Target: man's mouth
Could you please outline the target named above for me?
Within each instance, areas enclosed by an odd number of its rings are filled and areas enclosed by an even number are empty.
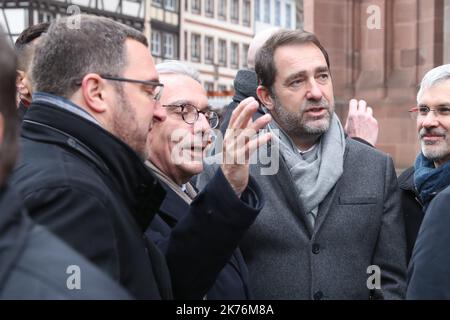
[[[319,117],[325,115],[327,113],[327,109],[322,107],[315,107],[311,108],[308,108],[305,112],[305,113],[315,117]]]
[[[434,142],[446,139],[444,135],[436,135],[430,134],[426,134],[422,136],[422,140],[426,142]]]

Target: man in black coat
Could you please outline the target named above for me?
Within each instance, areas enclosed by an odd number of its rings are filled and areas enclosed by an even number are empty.
[[[7,181],[18,153],[18,124],[15,106],[15,79],[16,75],[14,54],[0,29],[0,97],[0,262],[0,299],[126,299],[130,298],[129,294],[105,274],[44,228],[33,223],[27,215],[22,201]]]
[[[217,128],[219,116],[210,110],[205,90],[201,85],[197,71],[187,65],[177,61],[169,61],[157,65],[157,70],[165,87],[161,100],[168,117],[163,122],[157,121],[148,139],[148,145],[150,157],[147,164],[159,179],[166,190],[167,195],[160,209],[160,213],[154,220],[148,234],[166,254],[176,298],[191,299],[251,299],[251,294],[248,285],[248,272],[240,250],[235,248],[263,206],[262,193],[254,180],[250,177],[247,188],[234,178],[240,172],[248,176],[248,164],[237,165],[224,163],[221,168],[199,196],[189,180],[203,170],[203,159],[209,146],[211,129]],[[253,105],[249,102],[241,104],[249,108],[238,108],[232,117],[230,128],[257,129],[266,125],[269,116],[263,117],[253,124],[243,125],[238,118],[249,119],[257,104],[253,100]],[[194,215],[189,212],[189,207],[196,204],[203,197],[209,197],[210,201],[203,207],[203,211]],[[234,137],[228,136],[224,140],[225,150],[232,150],[234,146]],[[236,156],[240,160],[247,150],[244,146]],[[254,147],[248,141],[247,145],[251,153]],[[183,241],[178,241],[179,245],[172,240],[182,237]],[[237,140],[241,139],[239,134]]]
[[[143,160],[147,158],[146,138],[154,120],[165,117],[159,102],[162,86],[159,81],[145,36],[136,30],[106,18],[82,15],[75,18],[79,20],[78,28],[67,18],[59,19],[52,23],[47,33],[40,37],[32,63],[33,102],[23,121],[22,134],[22,157],[15,170],[12,182],[23,194],[27,209],[34,220],[44,225],[127,289],[136,299],[167,299],[172,297],[170,278],[164,256],[159,251],[143,234],[164,197],[164,191],[144,166]]]
[[[416,124],[421,146],[421,151],[416,160],[413,170],[408,170],[403,176],[403,205],[407,224],[412,238],[408,239],[412,248],[415,239],[408,273],[408,282],[407,299],[450,299],[450,275],[448,271],[450,266],[450,240],[449,235],[450,221],[448,217],[448,206],[450,202],[450,142],[449,138],[450,122],[450,65],[443,65],[429,71],[423,78],[417,97],[418,106],[409,111],[417,118]],[[417,239],[414,238],[418,229]]]

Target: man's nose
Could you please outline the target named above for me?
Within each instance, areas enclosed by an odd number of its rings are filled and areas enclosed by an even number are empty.
[[[164,121],[167,117],[167,115],[166,108],[162,107],[162,105],[160,101],[156,101],[154,107],[153,118],[157,120],[158,121]]]
[[[438,116],[436,116],[435,112],[431,110],[430,110],[425,117],[421,119],[422,122],[422,126],[426,128],[435,127],[439,126]]]
[[[199,112],[199,116],[197,120],[194,124],[194,132],[209,132],[211,129],[210,124],[208,120],[205,115],[206,114],[200,113]]]
[[[321,100],[323,96],[322,91],[320,86],[314,78],[308,81],[308,83],[306,97],[309,100]]]

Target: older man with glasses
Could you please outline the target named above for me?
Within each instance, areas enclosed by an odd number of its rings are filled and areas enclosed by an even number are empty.
[[[445,97],[446,80],[450,77],[450,65],[442,65],[431,70],[424,76],[417,97],[417,105],[409,110],[410,116],[416,123],[421,148],[421,152],[418,156],[415,165],[404,171],[399,177],[399,185],[402,191],[402,204],[405,217],[407,244],[407,258],[410,259],[425,212],[432,198],[447,185],[450,184],[450,180],[444,179],[435,179],[446,171],[441,165],[449,160],[450,154],[447,143],[448,139],[448,130],[450,126],[450,97]],[[438,181],[444,182],[444,185],[437,184]]]
[[[165,200],[147,233],[165,253],[171,274],[175,298],[186,299],[250,299],[251,295],[248,285],[248,272],[241,253],[237,246],[246,231],[254,221],[263,204],[261,191],[251,177],[248,181],[248,185],[235,177],[248,175],[248,164],[230,165],[224,164],[212,180],[199,195],[190,181],[193,177],[203,171],[203,160],[211,144],[212,130],[219,125],[219,116],[209,108],[206,92],[199,81],[198,72],[186,64],[176,61],[168,61],[155,66],[165,89],[160,101],[167,114],[165,121],[156,121],[147,141],[149,156],[148,166],[158,178],[167,192]],[[270,117],[261,118],[253,124],[248,121],[257,108],[256,100],[252,99],[243,102],[233,115],[229,128],[234,129],[254,128],[255,132],[267,124]],[[229,136],[224,139],[224,149],[235,153],[237,159],[247,152],[251,153],[257,146],[250,140],[245,143],[250,149],[240,148],[234,149],[234,140]],[[207,198],[201,212],[194,213],[189,208],[201,198]],[[245,130],[236,131],[238,141]],[[265,143],[268,136],[260,136],[260,142]]]
[[[450,299],[450,232],[450,217],[449,213],[450,199],[450,142],[449,138],[450,122],[450,65],[443,65],[429,71],[423,79],[417,97],[418,105],[409,111],[416,121],[416,125],[421,148],[421,152],[417,157],[414,167],[408,169],[400,176],[399,181],[402,192],[402,199],[407,229],[408,247],[412,254],[409,268],[407,298],[412,299]]]

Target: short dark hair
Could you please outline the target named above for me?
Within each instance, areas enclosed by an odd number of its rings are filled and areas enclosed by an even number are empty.
[[[17,57],[17,69],[23,71],[28,72],[29,66],[31,62],[33,51],[34,46],[32,44],[33,41],[38,38],[49,29],[50,23],[44,22],[29,27],[23,30],[17,39],[15,43],[15,49]]]
[[[0,188],[4,184],[14,166],[18,152],[18,133],[19,121],[17,118],[17,114],[15,102],[16,90],[15,82],[16,76],[16,58],[12,47],[6,37],[1,28],[0,29],[0,112],[3,118],[4,129],[3,136],[3,140],[0,144]]]
[[[74,27],[70,19],[74,19],[74,16],[57,19],[52,23],[37,45],[31,68],[31,75],[33,86],[33,92],[45,92],[63,97],[68,99],[79,87],[79,83],[87,73],[107,74],[114,76],[120,76],[127,63],[127,57],[125,47],[126,39],[133,39],[148,47],[148,42],[145,36],[139,31],[123,24],[114,21],[108,18],[83,14],[75,17],[79,19],[79,26]]]
[[[312,33],[301,30],[289,30],[283,29],[274,33],[265,43],[261,49],[257,52],[255,62],[255,70],[258,76],[259,84],[267,88],[272,94],[272,87],[275,81],[276,75],[276,68],[274,58],[274,54],[277,48],[288,45],[305,44],[311,43],[317,46],[323,54],[327,64],[328,68],[330,68],[329,55],[316,36]]]

